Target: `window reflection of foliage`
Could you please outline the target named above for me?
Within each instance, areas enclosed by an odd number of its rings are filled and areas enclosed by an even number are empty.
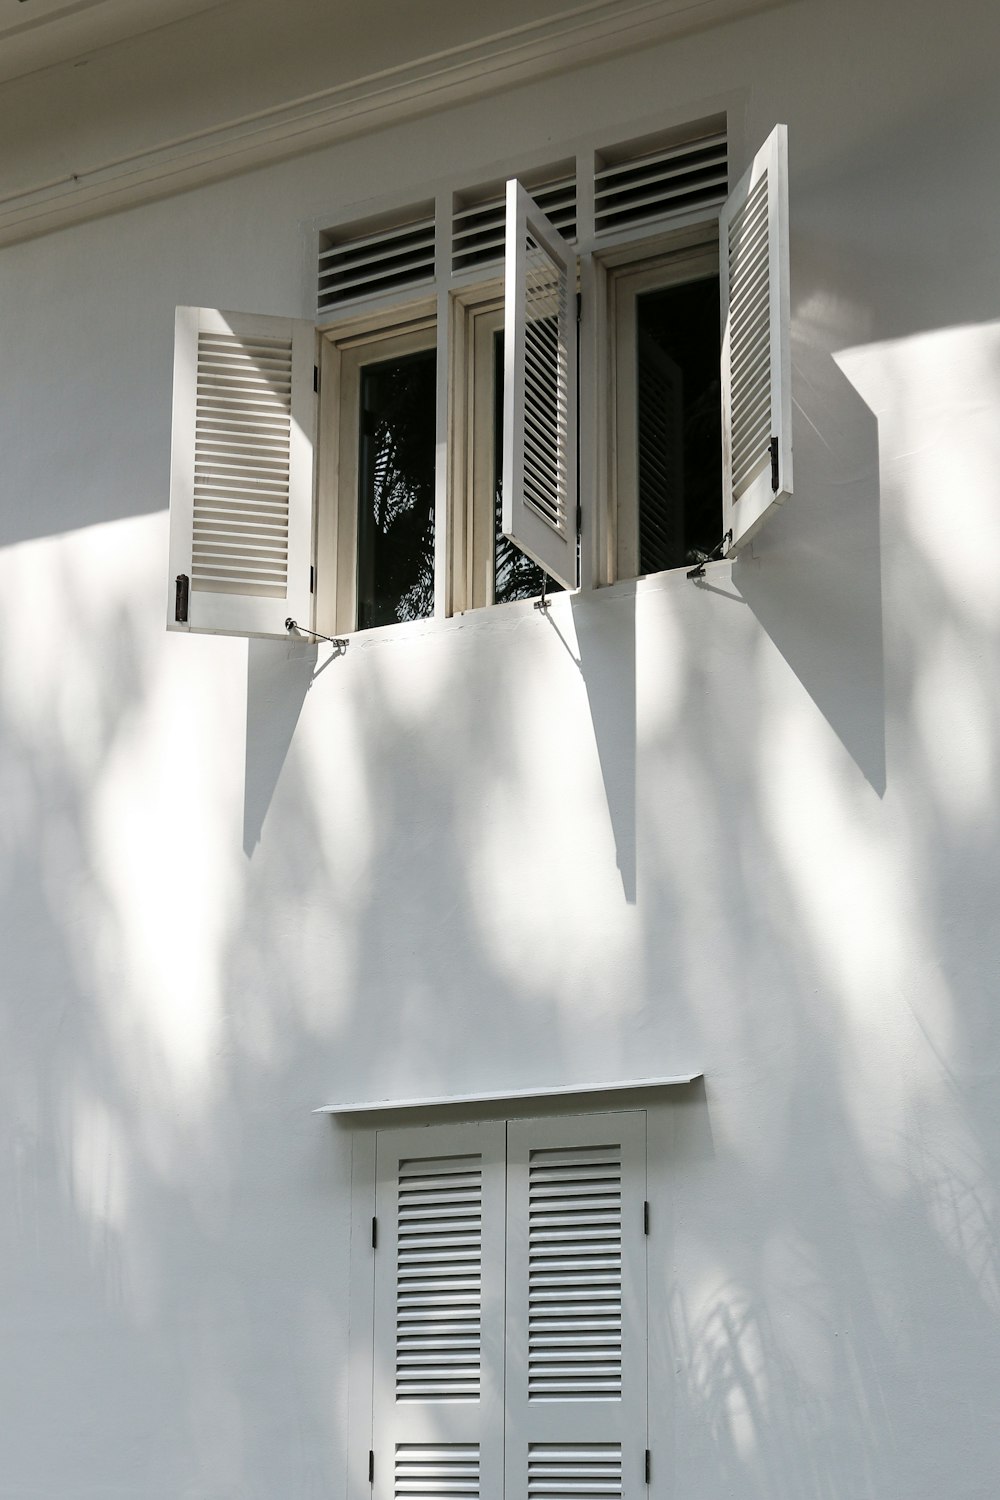
[[[433,353],[426,353],[368,370],[365,383],[365,407],[369,516],[375,532],[374,607],[378,622],[389,617],[401,621],[427,617],[434,612],[434,442],[435,362]]]

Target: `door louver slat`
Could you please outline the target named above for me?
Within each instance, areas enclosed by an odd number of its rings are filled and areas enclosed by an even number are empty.
[[[632,229],[699,208],[717,206],[724,200],[728,181],[727,135],[723,130],[659,149],[646,148],[633,154],[602,161],[595,174],[595,229],[599,235],[625,229]]]
[[[591,1496],[602,1497],[606,1500],[618,1500],[622,1493],[622,1449],[620,1443],[529,1443],[527,1462],[527,1500],[579,1500]]]
[[[435,267],[435,226],[432,206],[408,211],[406,218],[374,228],[326,230],[321,234],[318,264],[318,311],[322,314],[346,302],[395,290],[416,286],[432,280]]]
[[[480,1489],[480,1456],[478,1444],[453,1444],[405,1443],[396,1445],[394,1464],[394,1500],[477,1500]]]
[[[620,1397],[622,1388],[622,1161],[620,1145],[534,1150],[529,1154],[528,1291],[528,1401]]]
[[[287,591],[292,359],[292,341],[200,332],[198,338],[194,462],[193,536],[190,588],[195,591],[231,592],[283,599]],[[268,414],[262,429],[259,413],[263,410]]]
[[[396,1275],[396,1336],[395,1379],[397,1400],[477,1400],[480,1394],[482,1238],[482,1161],[477,1155],[400,1160],[398,1175],[398,1229]]]

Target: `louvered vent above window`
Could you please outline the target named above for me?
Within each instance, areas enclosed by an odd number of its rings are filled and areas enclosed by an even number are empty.
[[[427,283],[434,277],[435,233],[433,204],[424,204],[390,220],[370,220],[321,232],[318,273],[318,310],[321,315],[345,303]]]
[[[504,251],[506,203],[505,185],[499,184],[492,188],[456,197],[452,225],[452,269],[456,274],[501,261]],[[566,240],[574,242],[577,232],[576,178],[573,163],[567,163],[547,170],[543,177],[528,175],[519,179],[529,192],[537,205]]]
[[[595,228],[598,235],[633,229],[698,209],[717,207],[724,200],[728,185],[727,137],[724,122],[710,121],[679,140],[676,134],[632,143],[598,153],[595,176]]]

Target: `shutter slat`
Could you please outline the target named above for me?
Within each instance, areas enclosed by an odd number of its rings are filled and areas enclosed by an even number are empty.
[[[314,335],[311,326],[283,319],[222,313],[206,309],[178,309],[171,506],[171,571],[190,576],[189,617],[184,628],[285,636],[284,619],[291,613],[307,621],[311,608],[308,586],[312,520],[312,439],[316,414],[312,381]],[[285,600],[284,611],[267,601]]]
[[[732,551],[747,543],[792,490],[787,198],[787,132],[778,125],[727,202],[720,219],[722,299],[725,320],[722,363],[724,468],[724,527],[732,533]],[[778,491],[772,488],[771,439],[778,442]]]

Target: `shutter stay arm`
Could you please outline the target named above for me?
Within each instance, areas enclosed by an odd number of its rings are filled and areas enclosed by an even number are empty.
[[[686,573],[687,579],[696,579],[704,576],[706,564],[711,561],[720,560],[726,557],[728,548],[733,541],[733,532],[731,528],[710,552],[705,552],[701,549],[694,548],[689,551],[687,561],[697,564]]]
[[[329,642],[337,648],[337,654],[345,654],[349,643],[347,639],[330,637],[301,626],[290,616],[285,619],[285,628],[288,633],[297,632],[315,639]]]

